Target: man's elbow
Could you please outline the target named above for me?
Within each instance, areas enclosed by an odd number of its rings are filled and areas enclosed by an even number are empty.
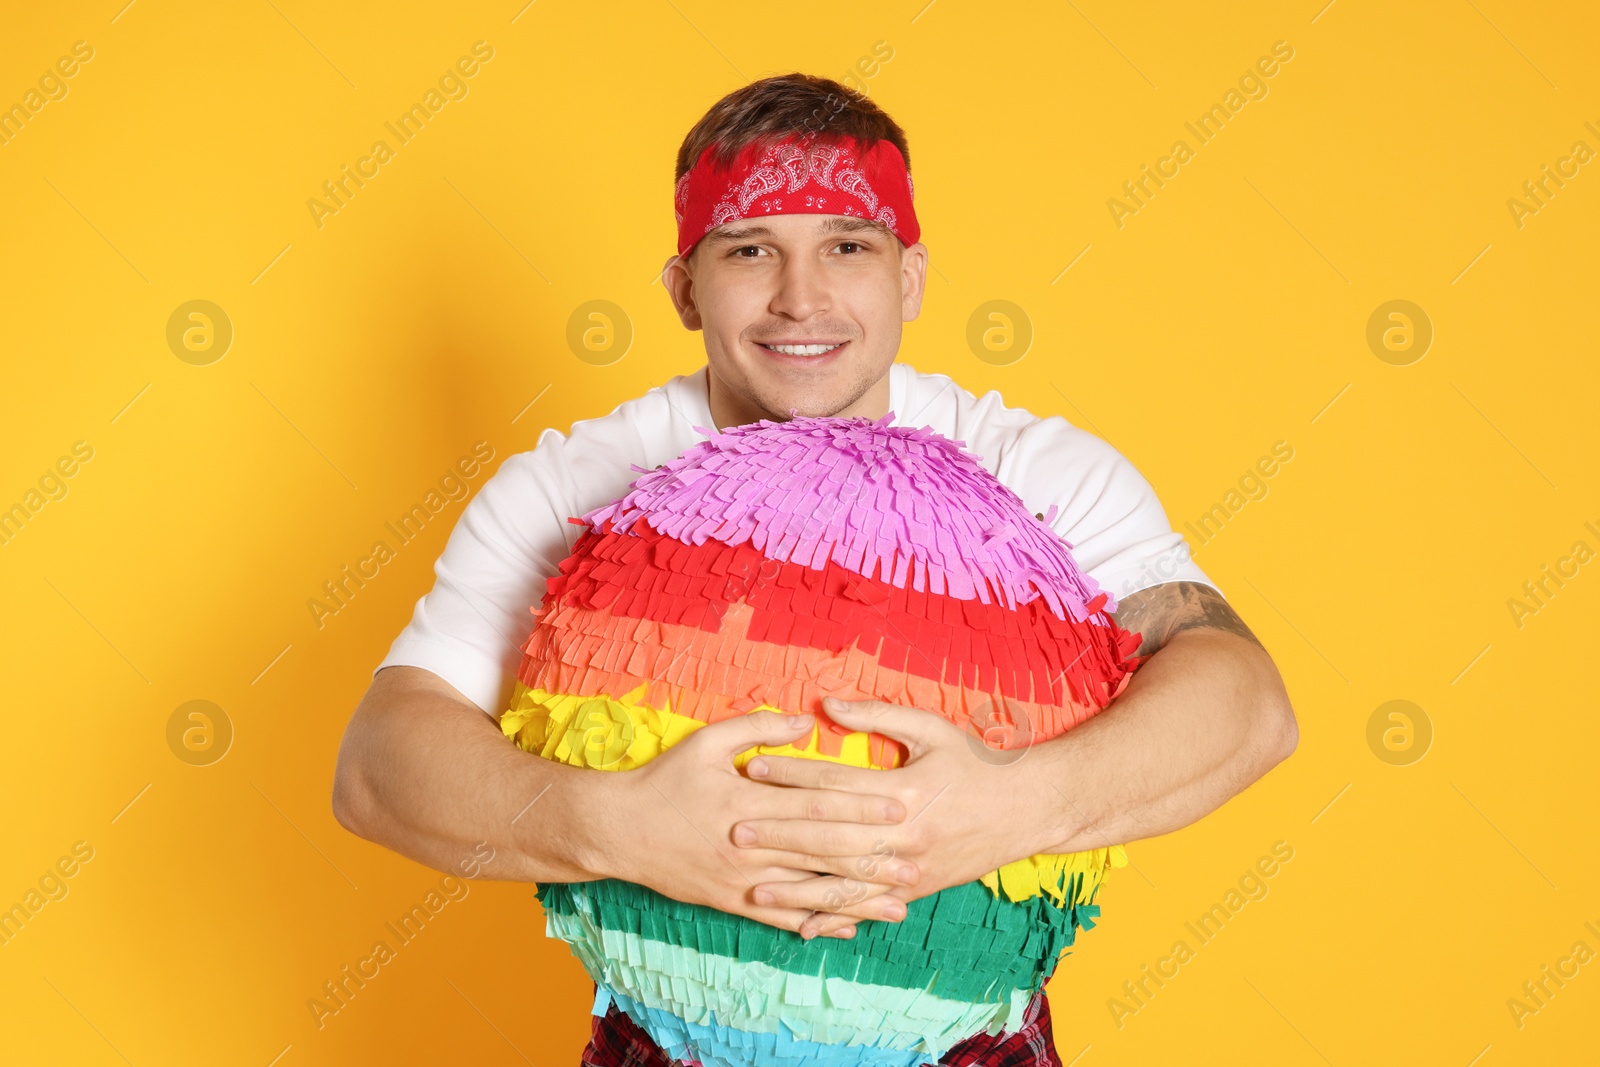
[[[1268,762],[1268,768],[1282,762],[1295,752],[1298,745],[1299,733],[1297,719],[1291,706],[1285,700],[1269,717],[1264,731],[1269,740],[1266,746]]]
[[[346,830],[358,836],[362,836],[361,823],[362,804],[354,792],[354,787],[347,783],[347,777],[336,773],[332,795],[332,812],[337,822]]]
[[[1262,759],[1261,774],[1290,757],[1297,750],[1299,737],[1298,723],[1284,680],[1268,656],[1263,653],[1256,657],[1262,665],[1262,670],[1253,688],[1253,704],[1257,709],[1252,740]]]
[[[358,836],[370,839],[368,829],[373,803],[372,793],[367,786],[367,779],[351,750],[350,739],[347,735],[337,759],[331,797],[332,812],[338,823],[348,831]]]
[[[340,779],[336,776],[333,790],[331,807],[335,819],[344,829],[359,836],[358,805],[350,794],[349,787],[342,785]]]

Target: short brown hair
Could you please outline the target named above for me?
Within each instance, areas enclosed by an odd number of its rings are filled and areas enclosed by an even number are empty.
[[[726,95],[709,109],[686,136],[677,154],[675,180],[681,179],[710,145],[719,145],[713,157],[722,165],[732,161],[739,151],[752,142],[770,142],[809,132],[838,136],[847,135],[859,140],[864,151],[883,139],[897,147],[910,171],[910,155],[904,130],[868,97],[833,80],[797,72],[759,80]]]

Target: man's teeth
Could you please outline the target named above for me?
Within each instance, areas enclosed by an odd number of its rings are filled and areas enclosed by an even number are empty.
[[[770,350],[785,354],[805,356],[814,356],[824,354],[840,346],[843,342],[832,344],[784,345],[766,344],[762,346]]]

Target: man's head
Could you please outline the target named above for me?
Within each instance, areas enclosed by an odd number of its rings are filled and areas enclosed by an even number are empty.
[[[686,328],[704,331],[713,415],[721,426],[788,417],[792,408],[801,416],[882,415],[888,404],[887,372],[899,348],[902,325],[920,312],[927,258],[920,240],[907,247],[883,220],[861,212],[855,199],[846,213],[790,213],[771,205],[690,236],[694,247],[667,261],[662,279]],[[909,208],[909,154],[904,133],[877,105],[836,82],[800,73],[761,80],[725,96],[694,126],[679,149],[675,176],[680,185],[696,165],[726,167],[775,143],[804,137],[810,146],[845,145],[857,156],[883,160],[886,176],[906,167],[904,207]],[[880,210],[876,215],[893,220],[893,213]]]

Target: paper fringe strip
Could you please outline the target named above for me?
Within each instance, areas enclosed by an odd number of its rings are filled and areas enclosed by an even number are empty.
[[[1067,542],[1027,511],[1021,499],[959,445],[930,429],[891,426],[892,412],[876,422],[863,418],[796,418],[780,424],[766,420],[721,431],[658,468],[643,472],[622,500],[588,512],[580,521],[598,530],[607,522],[624,534],[642,517],[660,532],[695,546],[711,539],[730,545],[750,544],[767,558],[820,568],[829,560],[868,578],[881,570],[891,584],[989,603],[993,599],[1013,608],[1042,596],[1056,616],[1082,621],[1101,587],[1074,564]],[[1108,592],[1108,610],[1116,610],[1115,596]]]
[[[861,923],[855,939],[802,939],[793,932],[672,899],[631,883],[607,879],[583,883],[552,883],[539,887],[550,936],[568,940],[588,973],[602,989],[621,992],[684,1023],[750,1033],[773,1032],[773,1015],[799,1041],[852,1046],[853,1062],[877,1063],[868,1053],[881,1048],[918,1048],[933,1058],[979,1031],[993,1034],[1019,1028],[1026,1005],[1050,977],[1080,928],[1093,928],[1099,906],[1090,903],[1063,911],[1041,900],[1019,905],[994,899],[974,881],[912,901],[901,923]]]
[[[842,728],[833,723],[819,703],[827,695],[846,700],[878,699],[934,713],[993,749],[1019,749],[1055,737],[1105,707],[1127,687],[1131,674],[1112,673],[1113,681],[1067,674],[1074,700],[1065,706],[994,696],[885,667],[856,647],[837,655],[811,649],[744,641],[747,608],[737,604],[726,617],[724,633],[716,635],[660,623],[640,642],[635,623],[588,611],[570,613],[531,636],[516,679],[531,688],[582,695],[630,691],[642,684],[648,687],[643,704],[674,707],[679,713],[704,722],[718,722],[763,706],[782,706],[794,712],[814,714],[826,725],[822,751],[833,755]],[[874,735],[877,742],[901,749],[900,743]]]
[[[814,711],[780,688],[796,678],[792,662],[763,671],[785,648],[826,652],[835,660],[856,650],[854,670],[832,670],[837,686],[861,676],[864,656],[878,669],[909,674],[925,694],[942,686],[1039,705],[1078,705],[1065,724],[1074,724],[1110,702],[1113,687],[1135,667],[1139,636],[1121,628],[1102,608],[1104,593],[1090,605],[1096,611],[1080,623],[1058,620],[1038,600],[1014,609],[901,588],[856,575],[830,562],[817,570],[763,559],[751,549],[713,542],[689,547],[639,522],[631,535],[586,532],[550,581],[530,639],[524,644],[525,664],[562,662],[683,685],[681,653],[739,668],[715,691],[731,700],[730,712],[749,710],[737,701],[781,700],[798,710]],[[668,647],[679,678],[668,678],[641,645]],[[721,640],[673,632],[680,629],[700,630]],[[1062,727],[1043,732],[1037,722],[1031,736],[1054,736]],[[521,676],[529,685],[543,683],[524,672]]]
[[[789,1032],[796,1040],[819,1044],[851,1044],[877,1049],[922,1049],[957,1043],[977,1033],[1019,1029],[1030,995],[1013,988],[1000,1003],[949,999],[922,989],[780,970],[758,960],[749,961],[663,942],[605,926],[580,911],[569,913],[548,912],[550,936],[572,943],[586,970],[605,988],[622,991],[656,1011],[669,1012],[684,1022],[705,1027],[721,1026],[753,1034]]]
[[[788,1027],[780,1025],[779,1033],[748,1032],[735,1028],[686,1022],[672,1013],[648,1006],[624,994],[598,987],[594,1013],[603,1015],[613,1002],[640,1025],[659,1048],[689,1067],[748,1067],[754,1063],[767,1067],[922,1067],[933,1058],[943,1059],[946,1049],[935,1055],[928,1052],[816,1044],[793,1037]]]

